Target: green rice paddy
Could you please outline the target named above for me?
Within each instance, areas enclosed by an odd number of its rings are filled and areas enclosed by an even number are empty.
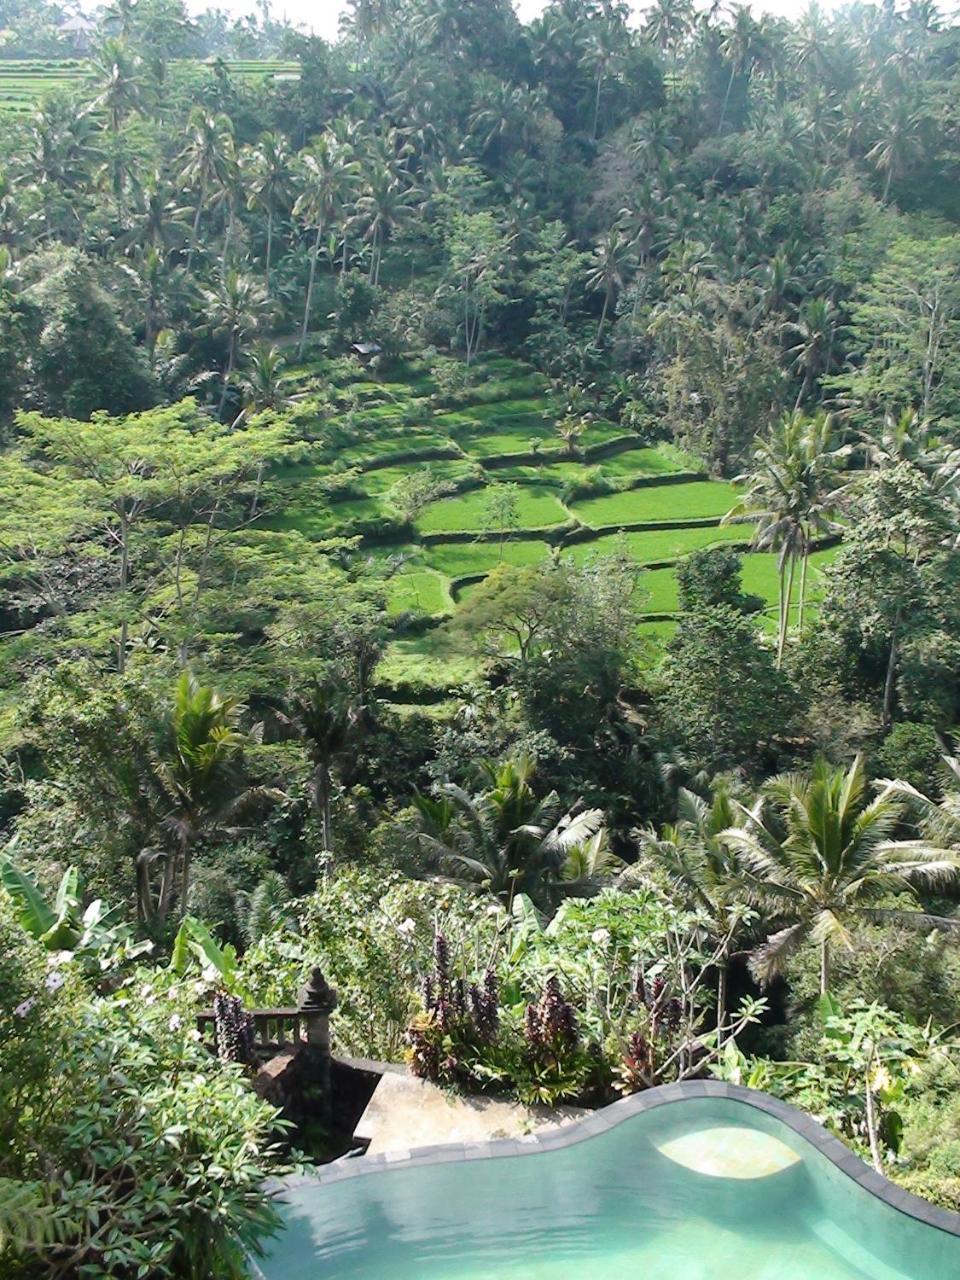
[[[15,60],[0,60],[0,112],[28,114],[51,92],[81,89],[91,81],[90,64],[84,59],[45,59]],[[271,80],[278,83],[300,78],[299,63],[273,60],[234,60],[223,63],[230,77],[243,81]],[[171,64],[173,69],[181,68],[210,69],[208,64],[188,61],[176,61]]]
[[[736,502],[736,491],[731,484],[712,481],[693,481],[688,483],[649,487],[596,497],[574,503],[572,509],[580,521],[594,528],[607,528],[649,521],[676,521],[722,517]]]
[[[541,380],[520,364],[500,357],[485,364],[490,378],[476,387],[476,401],[434,413],[429,400],[432,388],[426,372],[412,369],[409,380],[378,384],[364,372],[353,385],[355,407],[310,453],[309,460],[277,470],[265,487],[267,513],[259,529],[291,532],[316,541],[363,533],[359,550],[382,587],[388,612],[399,628],[378,669],[377,682],[398,704],[442,706],[456,687],[478,677],[483,663],[434,623],[451,616],[484,576],[501,564],[531,566],[557,552],[580,565],[602,555],[627,554],[643,567],[641,613],[652,615],[639,626],[655,653],[675,631],[678,605],[676,562],[698,549],[729,544],[743,551],[743,590],[762,597],[767,608],[757,625],[770,626],[780,589],[775,556],[748,552],[753,526],[720,523],[738,496],[733,485],[694,476],[701,470],[698,461],[669,444],[651,444],[625,435],[620,425],[602,420],[591,423],[575,456],[566,450],[554,427],[563,408],[552,401]],[[388,497],[393,486],[411,472],[423,472],[460,489],[423,507],[412,530],[398,525]],[[490,526],[488,508],[491,485],[516,484],[518,528],[501,537]],[[820,570],[836,552],[829,550],[812,555],[807,599],[815,606],[820,590]],[[350,496],[333,497],[327,489],[333,472],[354,468]],[[565,501],[578,484],[599,482],[610,492]],[[591,448],[616,438],[609,457],[591,458]],[[499,465],[510,454],[520,455],[516,464]],[[430,450],[447,456],[424,459]],[[309,365],[300,377],[317,375]],[[409,619],[420,620],[411,634]]]
[[[490,489],[480,489],[437,501],[426,507],[417,520],[417,528],[420,533],[451,532],[480,532],[490,527],[487,510],[490,500]],[[520,488],[517,495],[517,511],[520,529],[543,529],[566,523],[570,519],[569,514],[553,492],[545,486],[530,485]]]

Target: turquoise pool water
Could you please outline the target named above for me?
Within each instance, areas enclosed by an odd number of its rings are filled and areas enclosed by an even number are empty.
[[[285,1229],[261,1264],[266,1280],[951,1280],[960,1280],[960,1239],[900,1213],[863,1190],[791,1129],[745,1103],[705,1097],[663,1106],[627,1119],[608,1132],[572,1145],[521,1157],[484,1159],[388,1170],[329,1184],[293,1187],[284,1196]],[[720,1128],[744,1132],[744,1149],[762,1132],[786,1145],[798,1159],[781,1161],[778,1171],[759,1177],[732,1177],[690,1169],[660,1150],[696,1150],[699,1133]],[[736,1131],[723,1140],[736,1149]]]

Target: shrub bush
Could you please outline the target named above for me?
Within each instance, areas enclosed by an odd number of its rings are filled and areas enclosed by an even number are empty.
[[[267,936],[247,952],[242,965],[242,994],[249,1007],[291,1004],[312,967],[319,965],[340,996],[331,1030],[340,1051],[391,1061],[402,1060],[407,1026],[417,1010],[420,978],[430,969],[435,924],[442,928],[465,967],[482,970],[494,946],[504,913],[486,899],[452,885],[409,880],[395,873],[343,869],[330,876],[303,905],[300,938],[281,930]]]
[[[4,918],[0,965],[0,1051],[5,1053],[0,1099],[0,1177],[19,1187],[42,1188],[50,1231],[10,1240],[0,1261],[0,1274],[22,1276],[106,1277],[113,1279],[237,1280],[246,1274],[245,1254],[278,1224],[262,1185],[264,1176],[281,1168],[273,1139],[277,1112],[257,1098],[240,1068],[218,1062],[204,1049],[193,1026],[194,989],[165,970],[136,970],[113,995],[92,999],[62,967],[46,969],[46,961]]]

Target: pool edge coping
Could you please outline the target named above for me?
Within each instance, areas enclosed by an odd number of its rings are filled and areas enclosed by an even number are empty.
[[[370,1156],[346,1156],[323,1167],[316,1173],[292,1174],[266,1184],[273,1195],[282,1196],[285,1191],[308,1186],[324,1186],[362,1176],[392,1170],[492,1158],[510,1158],[558,1150],[598,1136],[634,1116],[671,1103],[701,1098],[724,1098],[740,1102],[781,1120],[862,1188],[894,1210],[945,1233],[960,1237],[960,1213],[938,1207],[877,1173],[814,1118],[786,1102],[767,1093],[718,1080],[702,1080],[662,1085],[624,1098],[561,1126],[518,1138],[495,1139],[483,1142],[453,1143],[386,1152]],[[263,1272],[256,1268],[253,1275],[263,1277]]]

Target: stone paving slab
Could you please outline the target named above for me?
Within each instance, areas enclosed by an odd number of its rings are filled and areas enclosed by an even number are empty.
[[[455,1144],[486,1143],[496,1139],[518,1138],[555,1129],[588,1114],[584,1109],[572,1107],[553,1109],[522,1106],[518,1103],[487,1097],[465,1097],[443,1090],[431,1083],[409,1075],[389,1074],[381,1079],[357,1127],[356,1136],[369,1141],[368,1155]]]

